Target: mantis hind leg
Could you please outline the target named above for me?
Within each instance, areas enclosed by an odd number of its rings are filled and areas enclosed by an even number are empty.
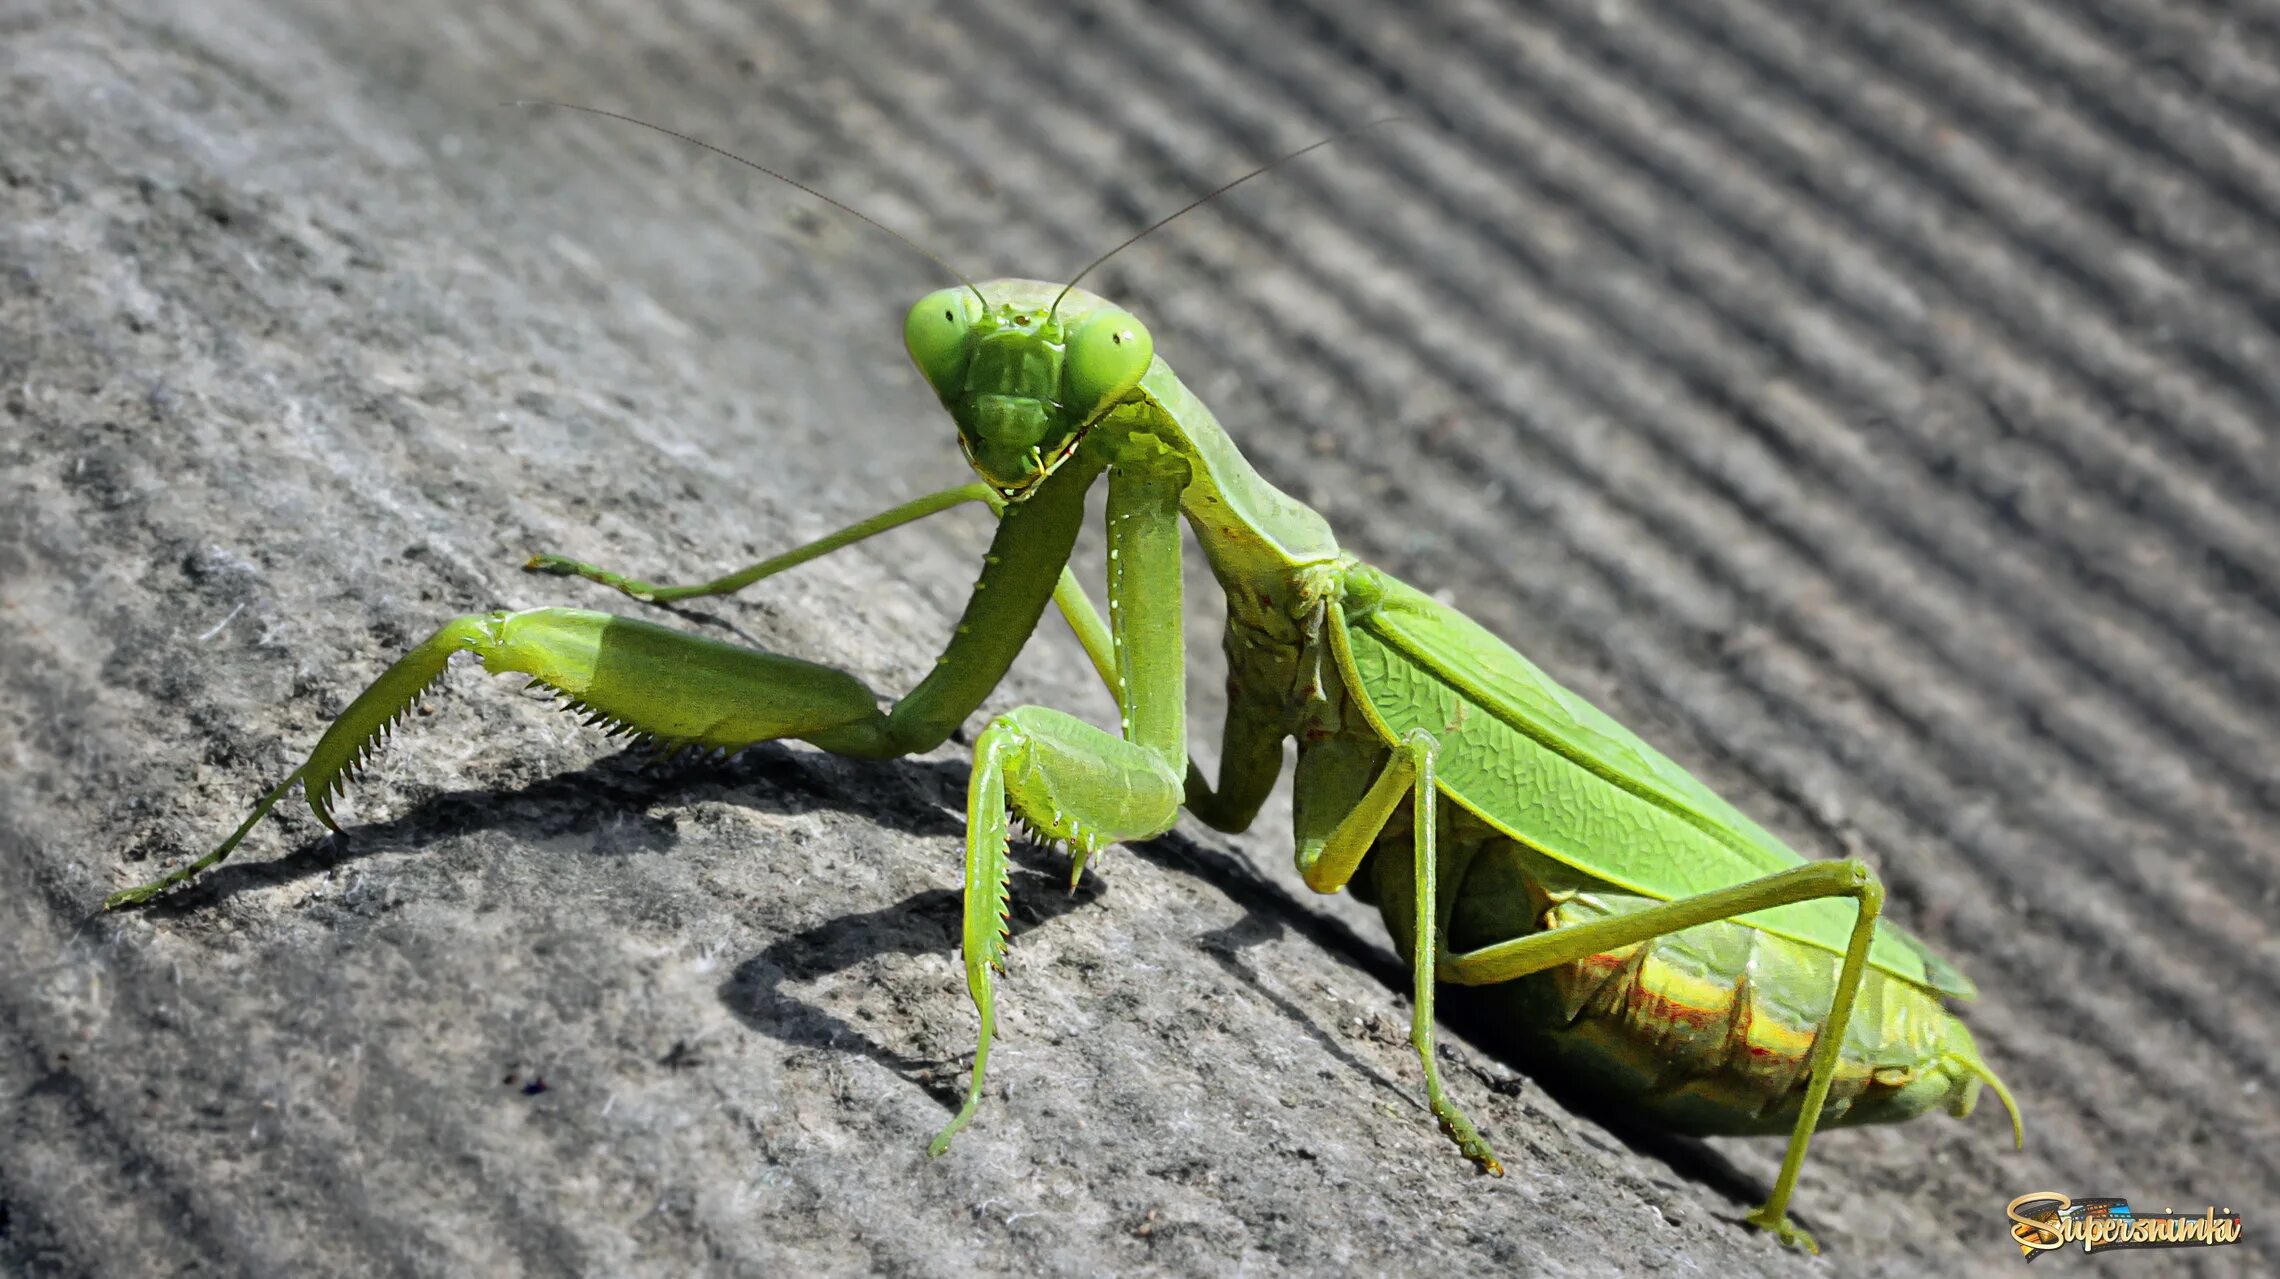
[[[460,651],[474,653],[492,673],[520,672],[558,695],[567,707],[614,732],[649,738],[669,747],[692,746],[732,750],[764,740],[799,737],[825,747],[875,736],[884,719],[870,690],[851,675],[817,663],[740,647],[639,621],[586,610],[552,608],[461,616],[454,619],[383,672],[332,724],[300,767],[259,801],[249,818],[211,852],[178,871],[107,898],[106,909],[143,904],[224,860],[297,782],[301,784],[313,813],[336,832],[331,803]]]
[[[1526,936],[1458,955],[1443,954],[1438,966],[1446,979],[1470,985],[1501,982],[1692,927],[1788,903],[1830,897],[1853,897],[1859,906],[1830,1007],[1816,1035],[1809,1063],[1809,1082],[1769,1201],[1748,1216],[1749,1223],[1772,1232],[1783,1242],[1819,1251],[1811,1235],[1789,1220],[1786,1212],[1810,1141],[1826,1101],[1857,994],[1866,975],[1868,954],[1884,893],[1870,868],[1858,861],[1809,863],[1743,884],[1631,913]]]

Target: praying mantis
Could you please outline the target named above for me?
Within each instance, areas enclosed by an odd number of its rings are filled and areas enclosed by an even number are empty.
[[[309,754],[218,847],[185,867],[108,898],[107,909],[144,904],[224,860],[296,784],[329,829],[334,798],[461,651],[493,671],[522,673],[595,723],[672,748],[734,749],[781,738],[874,760],[928,752],[952,736],[996,687],[1050,604],[1064,615],[1117,704],[1113,732],[1044,705],[999,714],[975,740],[968,797],[961,948],[979,1036],[964,1101],[929,1146],[939,1156],[977,1113],[996,1027],[996,979],[1004,967],[1012,822],[1070,851],[1072,884],[1101,847],[1162,835],[1184,810],[1221,832],[1249,828],[1296,743],[1293,823],[1298,874],[1317,893],[1348,891],[1378,907],[1413,978],[1411,1033],[1431,1114],[1464,1156],[1491,1174],[1504,1168],[1443,1084],[1433,1048],[1438,984],[1492,986],[1544,1069],[1577,1077],[1618,1105],[1683,1133],[1789,1135],[1771,1196],[1748,1219],[1790,1245],[1816,1246],[1787,1210],[1817,1128],[1971,1112],[1983,1084],[1997,1093],[2023,1143],[2018,1108],[1945,1000],[1973,997],[1970,979],[1882,916],[1882,884],[1861,860],[1809,861],[1464,615],[1342,549],[1324,518],[1265,479],[1162,358],[1143,322],[1078,284],[1135,235],[1066,282],[967,279],[921,298],[905,316],[904,347],[948,413],[976,481],[921,497],[710,583],[661,586],[557,555],[534,555],[526,570],[588,579],[650,604],[731,593],[867,538],[970,502],[989,505],[998,525],[963,612],[929,676],[890,704],[843,670],[603,612],[559,607],[458,616],[394,663],[334,721]],[[1227,598],[1228,703],[1216,778],[1188,761],[1182,593],[1183,519]],[[1068,564],[1091,487],[1107,484],[1107,618],[1096,612]],[[730,155],[875,225],[870,218],[767,168]]]

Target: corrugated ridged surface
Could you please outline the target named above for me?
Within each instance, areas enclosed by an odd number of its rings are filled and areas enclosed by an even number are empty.
[[[650,4],[110,6],[53,1],[0,14],[0,731],[0,1265],[32,1273],[530,1273],[1173,1269],[1954,1272],[2006,1266],[2002,1204],[2036,1188],[2249,1212],[2250,1244],[2152,1263],[2231,1274],[2272,1264],[2280,1095],[2280,748],[2280,8],[2150,0],[978,6]],[[956,446],[895,342],[901,308],[938,280],[896,244],[734,168],[604,121],[499,109],[526,95],[627,109],[755,155],[923,239],[971,274],[1055,275],[1257,160],[1390,111],[1408,117],[1280,171],[1132,249],[1086,283],[1132,308],[1265,473],[1326,511],[1350,548],[1462,606],[1801,848],[1873,858],[1902,921],[1954,957],[1985,989],[1971,1024],[2028,1113],[2023,1157],[1990,1115],[1825,1138],[1809,1160],[1798,1207],[1834,1254],[1815,1268],[1733,1224],[1771,1177],[1778,1143],[1625,1143],[1460,1041],[1451,1081],[1515,1174],[1476,1179],[1424,1116],[1390,952],[1359,910],[1299,900],[1281,813],[1238,841],[1183,828],[1069,899],[1044,861],[1022,881],[1002,1090],[946,1161],[921,1154],[972,1033],[953,954],[962,749],[886,768],[767,748],[725,765],[646,773],[463,673],[352,795],[346,844],[302,820],[263,837],[182,904],[120,920],[87,917],[102,894],[218,837],[381,665],[453,612],[594,597],[512,571],[541,547],[685,577],[759,555],[958,477]],[[708,611],[755,644],[843,661],[884,690],[922,675],[958,606],[984,530],[949,519]],[[1080,657],[1055,633],[997,697],[1106,713]],[[1196,725],[1208,745],[1216,681],[1200,675]]]

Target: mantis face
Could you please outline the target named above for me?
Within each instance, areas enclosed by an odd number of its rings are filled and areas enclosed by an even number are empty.
[[[1132,315],[1114,307],[1097,308],[1065,326],[1046,309],[1008,304],[988,309],[967,289],[944,289],[919,300],[906,318],[906,348],[955,421],[964,455],[977,472],[1008,499],[1019,500],[1072,455],[1094,422],[1130,394],[1153,360],[1152,340],[1146,328]]]

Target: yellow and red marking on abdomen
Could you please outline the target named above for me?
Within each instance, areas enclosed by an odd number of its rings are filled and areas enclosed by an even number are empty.
[[[1533,1073],[1555,1073],[1642,1116],[1684,1133],[1736,1135],[1785,1134],[1796,1121],[1817,1030],[1833,999],[1841,956],[1739,923],[1723,921],[1698,926],[1483,989]],[[1820,1128],[1904,1120],[1938,1107],[1964,1115],[1976,1099],[1980,1079],[1962,1063],[1978,1056],[1968,1031],[1933,991],[1871,968],[1858,997]],[[1453,894],[1445,944],[1459,954],[1513,938],[1657,906],[1660,901],[1615,890],[1492,832],[1459,821],[1449,842],[1477,841],[1471,855],[1447,859],[1461,868],[1461,883],[1441,885],[1445,900]],[[1389,838],[1374,857],[1376,897],[1398,902],[1407,890],[1408,868]]]

